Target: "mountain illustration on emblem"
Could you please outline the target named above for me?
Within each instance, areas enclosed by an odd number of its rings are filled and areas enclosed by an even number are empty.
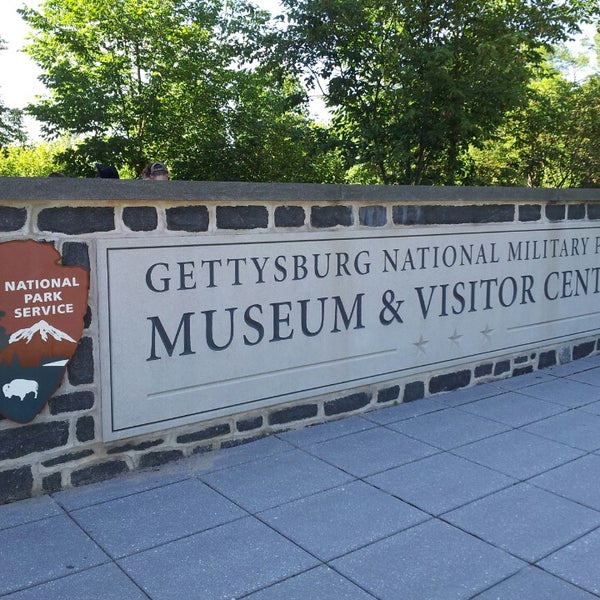
[[[73,354],[77,342],[68,334],[53,326],[43,319],[30,326],[18,330],[9,335],[8,345],[0,351],[0,362],[11,364],[17,357],[21,366],[32,367],[47,363],[65,360]]]

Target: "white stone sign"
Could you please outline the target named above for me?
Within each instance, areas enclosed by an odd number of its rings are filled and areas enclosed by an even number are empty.
[[[111,440],[410,375],[442,369],[591,335],[600,331],[600,227],[510,223],[505,225],[400,228],[382,231],[339,231],[167,238],[134,238],[98,240],[98,256],[103,427],[104,439]]]

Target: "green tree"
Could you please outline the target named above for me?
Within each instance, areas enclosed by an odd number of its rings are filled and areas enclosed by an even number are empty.
[[[12,144],[5,147],[0,151],[1,156],[0,165],[0,177],[45,177],[54,172],[59,172],[64,169],[64,165],[57,160],[57,156],[64,150],[65,145],[61,142],[54,142],[50,144],[43,143],[31,145],[24,145]]]
[[[310,135],[310,123],[302,116],[300,106],[305,100],[293,88],[288,92],[278,79],[251,61],[268,21],[269,15],[245,0],[97,0],[91,4],[85,0],[46,0],[37,11],[25,8],[21,13],[35,33],[27,50],[43,71],[42,79],[51,94],[28,109],[43,123],[42,131],[51,138],[69,133],[75,141],[63,156],[69,174],[92,175],[94,162],[105,162],[139,174],[148,160],[167,161],[175,178],[256,180],[275,176],[286,177],[299,159],[288,161],[288,171],[283,172],[284,160],[276,168],[266,160],[278,151],[276,147],[293,134]],[[242,158],[240,149],[249,151]]]
[[[572,80],[570,69],[562,73],[549,66],[538,79],[530,84],[524,105],[508,113],[504,122],[488,140],[478,148],[472,147],[469,152],[473,167],[467,179],[469,183],[489,185],[524,185],[532,187],[594,187],[600,185],[600,74],[591,74],[582,81]],[[566,65],[565,54],[561,52],[561,62],[556,64]]]
[[[328,104],[334,113],[334,127],[344,142],[349,162],[357,164],[353,173],[388,184],[455,183],[462,168],[461,159],[470,145],[480,143],[498,127],[508,111],[520,105],[535,67],[543,61],[544,49],[577,31],[580,20],[599,8],[593,0],[484,0],[282,0],[288,11],[289,25],[280,37],[278,59],[303,69],[309,83],[323,82]]]

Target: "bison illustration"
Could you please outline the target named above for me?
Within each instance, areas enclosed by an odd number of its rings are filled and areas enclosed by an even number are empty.
[[[17,397],[22,402],[29,393],[33,393],[35,398],[37,399],[38,393],[38,385],[37,381],[24,379],[14,379],[2,386],[3,393],[6,398]]]

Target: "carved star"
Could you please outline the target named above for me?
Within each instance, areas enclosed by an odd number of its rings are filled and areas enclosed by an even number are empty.
[[[429,340],[424,339],[422,334],[421,334],[418,341],[413,343],[416,347],[418,352],[424,354],[425,354],[425,346],[428,344]]]
[[[485,329],[481,330],[480,332],[487,340],[491,340],[491,334],[494,330],[493,327],[492,329],[487,323]]]
[[[459,344],[459,340],[464,336],[462,335],[457,333],[457,331],[455,327],[453,334],[447,338],[458,347]]]

